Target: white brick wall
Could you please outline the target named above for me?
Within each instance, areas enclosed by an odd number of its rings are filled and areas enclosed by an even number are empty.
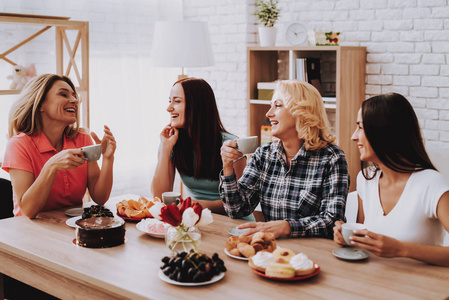
[[[282,10],[280,19],[277,24],[278,30],[277,45],[287,45],[284,35],[285,26],[292,22],[301,22],[311,29],[342,30],[341,45],[367,46],[366,87],[366,97],[381,93],[392,92],[402,93],[416,109],[425,139],[436,145],[446,146],[449,141],[449,66],[449,5],[447,0],[300,0],[278,0]],[[255,45],[258,40],[256,18],[250,14],[254,11],[255,0],[233,0],[217,2],[213,0],[184,0],[184,10],[188,19],[197,19],[208,20],[211,29],[218,27],[238,28],[238,32],[229,33],[220,31],[220,38],[213,38],[213,48],[216,59],[220,63],[208,68],[205,79],[212,81],[218,96],[218,100],[223,121],[229,130],[241,135],[246,133],[246,107],[236,113],[236,108],[246,101],[246,74],[235,76],[238,72],[228,72],[226,65],[238,66],[244,73],[246,64],[246,49],[240,44],[235,46],[234,42],[237,35],[239,41],[246,40],[246,45]],[[239,9],[222,9],[219,15],[203,15],[201,12],[217,5],[230,7]],[[213,76],[214,72],[220,72],[220,77],[225,77],[223,72],[228,74],[226,82],[217,89],[217,79]],[[236,61],[229,62],[217,56],[227,57],[230,53]],[[233,79],[241,83],[241,88],[233,89]]]
[[[253,34],[248,33],[250,15],[249,8],[249,4],[253,1],[235,0],[220,1],[212,0],[184,0],[184,18],[187,20],[196,20],[208,22],[215,62],[214,66],[203,68],[189,68],[186,73],[190,76],[201,77],[208,81],[214,90],[220,115],[226,129],[232,133],[241,136],[247,136],[247,110],[245,98],[246,98],[246,46],[249,39],[254,40]]]
[[[279,0],[282,11],[278,25],[277,45],[287,45],[284,36],[285,27],[291,22],[302,22],[310,29],[342,30],[341,45],[367,46],[366,87],[366,97],[390,91],[400,92],[409,99],[417,111],[425,138],[435,144],[449,144],[449,66],[449,5],[447,0]],[[183,0],[184,19],[208,21],[215,61],[215,66],[203,68],[192,68],[187,70],[187,75],[201,77],[210,82],[215,91],[222,120],[228,130],[240,136],[247,135],[246,79],[246,46],[258,44],[256,18],[253,14],[255,0]],[[153,28],[150,22],[156,15],[155,1],[141,0],[126,1],[122,0],[63,0],[0,0],[0,11],[48,15],[69,15],[74,20],[86,20],[90,22],[90,42],[91,58],[127,54],[135,56],[145,56],[149,54]],[[54,51],[54,46],[48,42],[53,41],[53,35],[49,33],[41,39],[30,42],[38,51],[31,53],[19,50],[14,59],[22,55],[25,64],[39,61],[38,72],[54,71],[53,58],[40,54]],[[10,37],[0,34],[1,50],[28,36],[24,33]],[[20,32],[29,30],[8,25],[0,30]],[[0,67],[0,75],[2,79],[7,75],[2,63]],[[0,84],[10,85],[8,81],[1,79]]]

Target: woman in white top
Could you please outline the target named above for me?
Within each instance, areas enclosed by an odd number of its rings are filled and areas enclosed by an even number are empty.
[[[363,102],[357,118],[357,127],[352,137],[359,149],[362,169],[357,178],[357,189],[359,206],[357,222],[366,224],[367,230],[354,231],[360,236],[353,236],[351,240],[352,245],[369,251],[381,257],[407,257],[431,264],[449,266],[449,247],[443,247],[444,230],[449,231],[449,186],[442,174],[438,172],[431,162],[425,150],[417,118],[411,104],[401,95],[392,93],[373,97]],[[341,233],[342,221],[336,221],[334,229],[334,241],[341,246],[346,245]]]

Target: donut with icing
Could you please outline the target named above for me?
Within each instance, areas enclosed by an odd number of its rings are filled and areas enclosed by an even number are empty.
[[[274,249],[273,254],[274,258],[277,263],[288,263],[290,260],[295,254],[292,250],[285,248],[279,248],[275,250]]]
[[[269,263],[274,262],[273,254],[269,252],[263,251],[259,252],[258,252],[253,256],[249,259],[248,264],[251,268],[261,272],[265,272],[267,267]]]
[[[314,272],[315,270],[315,265],[313,261],[308,258],[308,256],[303,253],[301,253],[294,255],[290,260],[290,264],[295,270],[295,275],[298,276],[302,276],[310,274]]]

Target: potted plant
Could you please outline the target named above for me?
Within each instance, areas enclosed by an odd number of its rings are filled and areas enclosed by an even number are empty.
[[[255,14],[260,22],[263,26],[259,26],[259,38],[261,46],[275,46],[276,36],[276,32],[277,28],[274,26],[279,16],[280,10],[281,9],[277,8],[278,0],[258,0],[256,3],[256,10]]]

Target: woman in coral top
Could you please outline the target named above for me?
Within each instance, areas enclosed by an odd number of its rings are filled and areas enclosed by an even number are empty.
[[[103,157],[101,171],[96,161],[86,162],[81,147],[92,145],[92,140],[86,131],[79,128],[79,107],[80,101],[73,84],[68,77],[51,74],[44,74],[33,79],[25,86],[19,98],[11,110],[9,119],[9,140],[2,166],[10,175],[13,187],[14,211],[14,216],[25,215],[33,219],[41,211],[60,208],[65,206],[80,205],[87,188],[93,200],[98,204],[103,204],[108,200],[112,186],[113,178],[113,165],[116,142],[109,128],[105,126],[103,140],[99,139],[95,133],[90,134],[97,144],[101,143]]]

